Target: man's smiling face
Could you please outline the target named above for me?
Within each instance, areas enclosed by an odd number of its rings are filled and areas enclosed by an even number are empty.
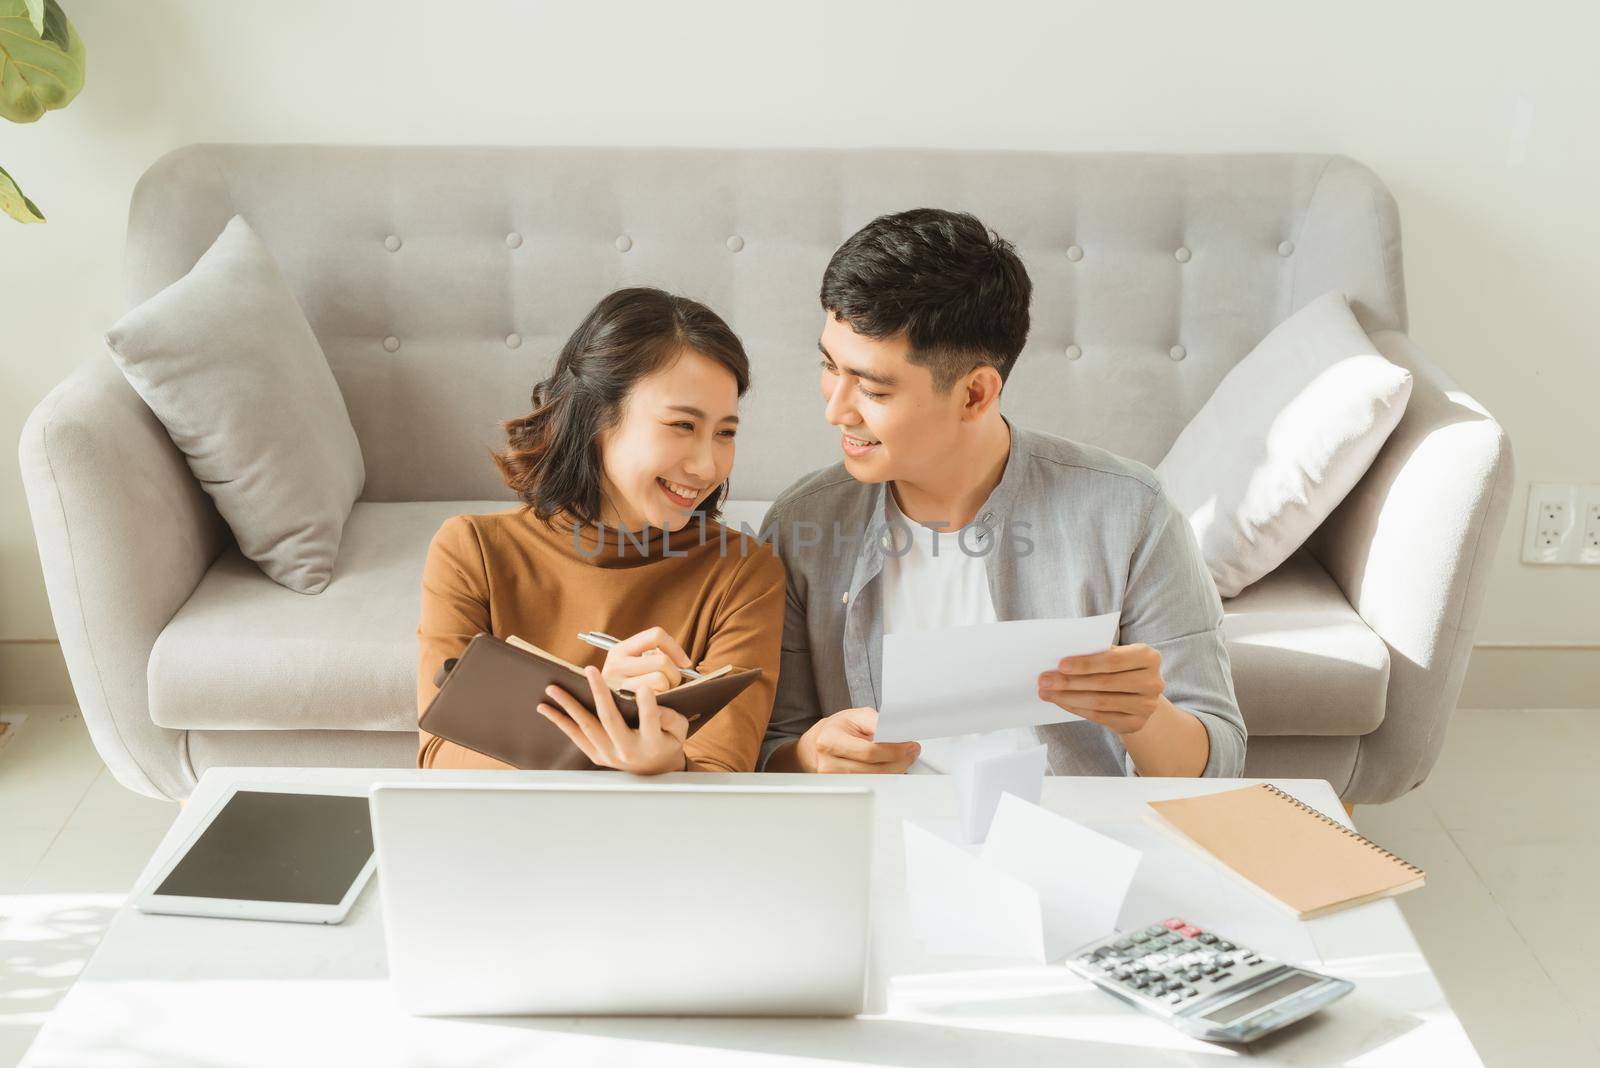
[[[859,334],[846,322],[826,312],[820,341],[820,388],[827,421],[841,431],[841,446],[847,471],[861,483],[896,481],[925,482],[943,467],[962,414],[965,391],[959,386],[937,393],[931,370],[909,361],[910,345],[903,334],[879,341]]]

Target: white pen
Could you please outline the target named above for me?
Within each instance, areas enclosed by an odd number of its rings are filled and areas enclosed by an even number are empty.
[[[608,651],[620,642],[621,640],[604,632],[593,631],[591,632],[579,632],[577,636],[579,640],[598,648]],[[683,676],[692,680],[697,680],[703,678],[703,674],[691,668],[684,667],[678,669]]]

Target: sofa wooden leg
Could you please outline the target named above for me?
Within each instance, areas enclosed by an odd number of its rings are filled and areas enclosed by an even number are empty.
[[[1353,819],[1354,809],[1355,806],[1351,803],[1347,803],[1341,802],[1346,813],[1349,817]]]

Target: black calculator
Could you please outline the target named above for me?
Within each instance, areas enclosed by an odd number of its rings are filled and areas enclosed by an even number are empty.
[[[1246,947],[1176,917],[1129,933],[1114,934],[1080,948],[1065,960],[1068,967],[1103,989],[1164,1020],[1182,1032],[1202,1040],[1246,1043],[1317,1011],[1353,990],[1352,982],[1272,960]]]

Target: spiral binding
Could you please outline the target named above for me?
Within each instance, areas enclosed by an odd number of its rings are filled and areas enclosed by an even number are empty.
[[[1272,784],[1263,783],[1259,785],[1330,827],[1360,842],[1371,849],[1394,861],[1412,873],[1419,875],[1425,875],[1423,869],[1400,858],[1354,830],[1331,818],[1320,811],[1308,805]]]

